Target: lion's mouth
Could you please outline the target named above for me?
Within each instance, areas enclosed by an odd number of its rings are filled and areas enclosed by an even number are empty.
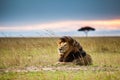
[[[58,51],[60,55],[62,55],[66,52],[64,50],[60,49]]]
[[[59,52],[62,53],[65,51],[61,48],[59,48]]]
[[[63,54],[64,52],[64,50],[59,50],[59,53]]]

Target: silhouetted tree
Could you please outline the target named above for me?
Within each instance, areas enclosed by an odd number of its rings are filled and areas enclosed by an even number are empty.
[[[84,31],[86,35],[86,38],[88,36],[88,32],[91,31],[95,31],[95,28],[93,28],[89,26],[84,26],[86,27],[81,27],[81,28],[77,30],[79,31]]]

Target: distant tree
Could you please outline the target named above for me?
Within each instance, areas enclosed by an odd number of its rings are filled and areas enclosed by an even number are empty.
[[[80,31],[84,31],[86,35],[86,38],[88,36],[88,32],[91,31],[95,31],[95,28],[93,28],[89,26],[83,26],[85,27],[81,27],[81,28],[77,30]]]

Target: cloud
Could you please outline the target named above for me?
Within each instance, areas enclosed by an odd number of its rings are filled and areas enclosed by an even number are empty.
[[[120,19],[115,19],[117,20],[96,20],[82,21],[78,20],[77,22],[77,20],[71,21],[61,21],[48,23],[40,24],[31,25],[19,26],[15,26],[11,27],[7,26],[0,26],[0,31],[24,31],[39,30],[48,30],[63,31],[69,31],[76,30],[81,27],[86,26],[90,26],[96,28],[98,30],[116,30],[120,29]]]

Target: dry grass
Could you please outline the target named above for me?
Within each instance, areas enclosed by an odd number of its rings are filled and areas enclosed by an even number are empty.
[[[5,68],[18,66],[16,67],[22,67],[34,65],[42,65],[40,66],[50,65],[55,64],[53,63],[57,62],[58,57],[59,57],[57,53],[57,47],[56,42],[57,38],[1,38],[0,41],[0,68]],[[119,66],[120,62],[119,63],[120,51],[120,38],[112,38],[108,37],[110,38],[74,38],[78,40],[86,51],[87,52],[92,56],[93,60],[93,65],[97,65],[99,66],[106,65]]]
[[[0,38],[0,69],[13,68],[23,68],[29,66],[46,66],[50,65],[51,66],[55,66],[54,64],[56,63],[59,57],[58,53],[57,52],[57,47],[56,42],[57,38]],[[107,67],[120,68],[120,37],[100,37],[96,38],[92,37],[94,38],[75,38],[76,40],[80,42],[86,52],[92,56],[93,60],[93,65],[90,66],[93,67]],[[120,73],[119,71],[117,71],[113,72],[108,70],[107,72],[100,71],[91,72],[93,71],[78,71],[77,73],[73,71],[74,72],[69,71],[71,72],[62,71],[64,72],[59,71],[53,72],[44,72],[44,71],[39,73],[35,72],[37,73],[4,73],[0,74],[0,79],[3,80],[22,80],[20,79],[27,80],[48,80],[52,78],[54,79],[52,80],[81,80],[79,79],[88,80],[101,80],[101,78],[104,80],[118,80],[118,78],[120,78],[118,74]],[[43,76],[40,79],[39,75]],[[32,75],[33,77],[29,76]],[[51,75],[54,74],[54,76]],[[8,75],[8,79],[7,77]],[[23,75],[24,74],[26,75]]]

